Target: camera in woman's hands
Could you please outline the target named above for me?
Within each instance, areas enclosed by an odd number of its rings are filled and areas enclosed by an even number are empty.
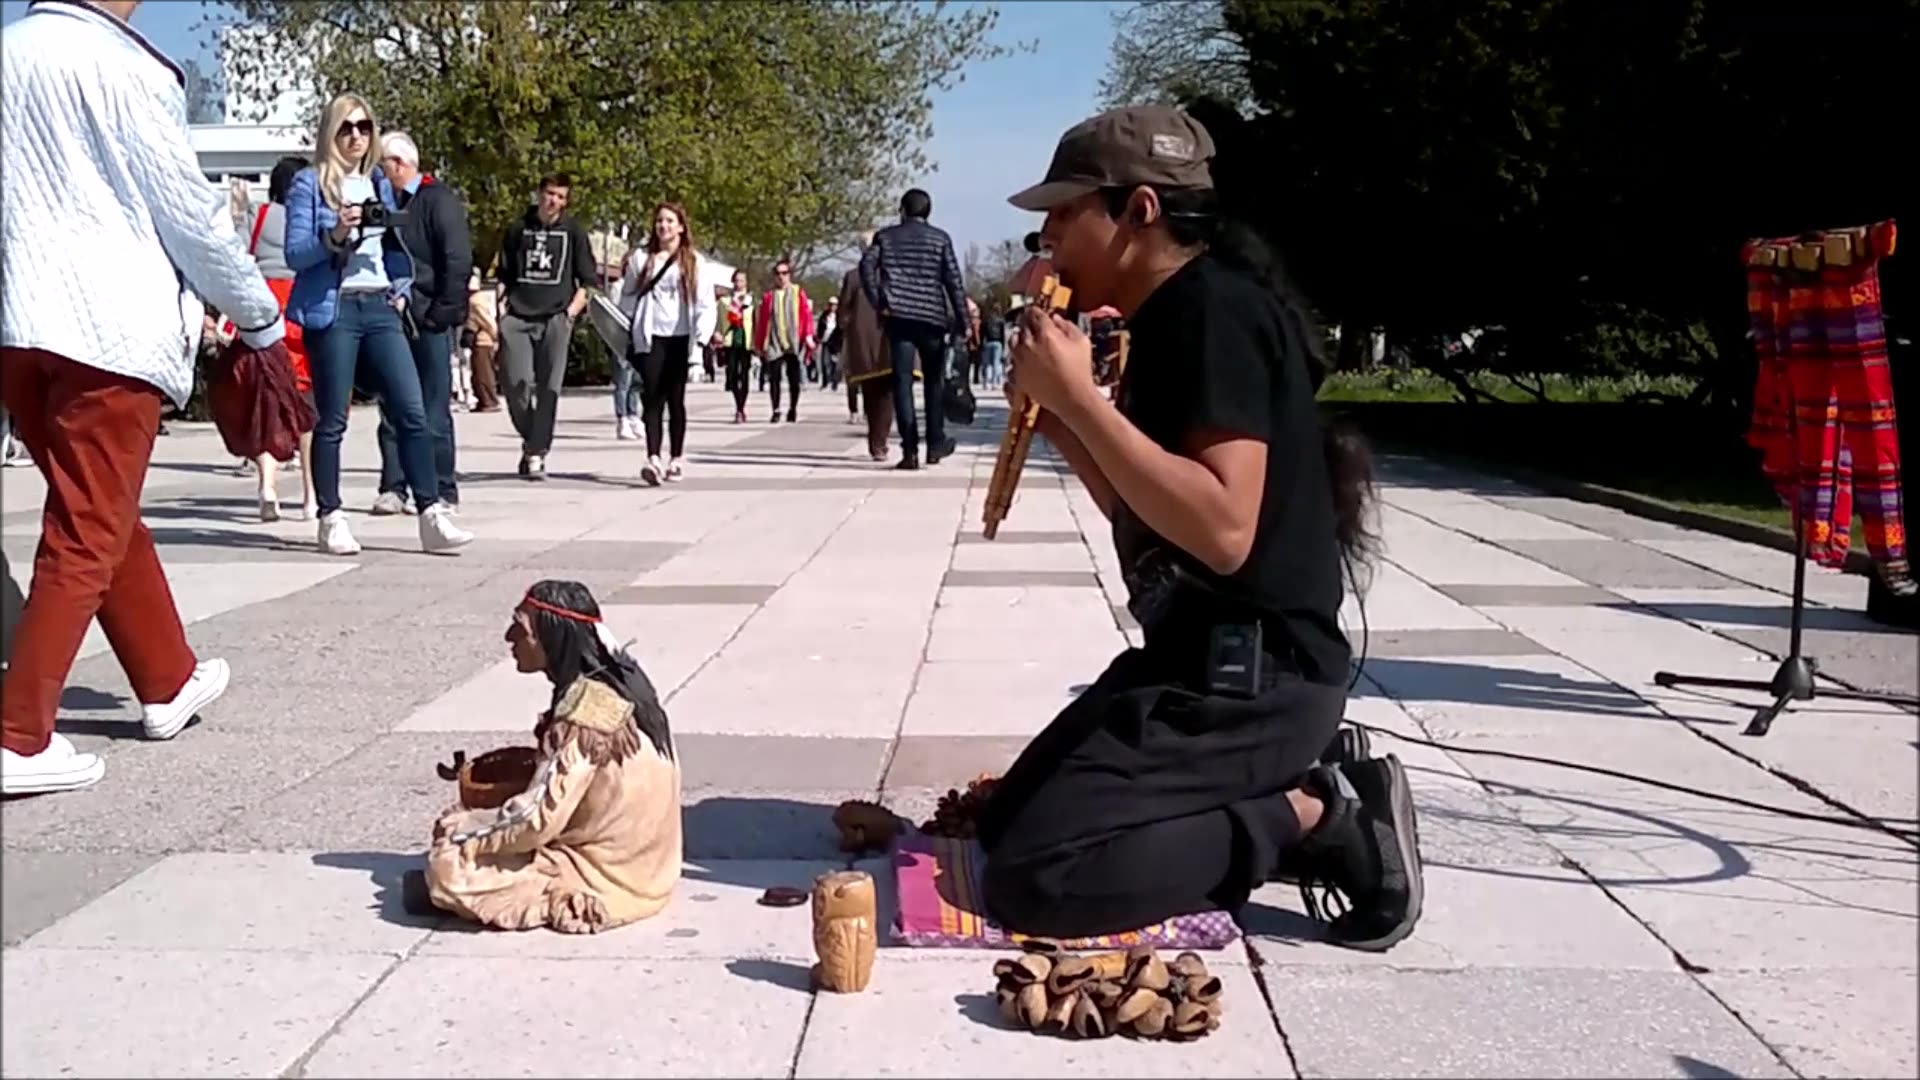
[[[360,212],[359,225],[364,228],[383,228],[389,225],[389,211],[383,202],[375,198],[366,200],[359,206]]]

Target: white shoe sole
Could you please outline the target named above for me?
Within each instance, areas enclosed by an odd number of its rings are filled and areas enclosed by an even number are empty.
[[[422,545],[424,553],[439,555],[447,555],[454,554],[472,542],[473,537],[470,535],[462,538],[430,541],[423,541]]]
[[[44,772],[0,777],[0,794],[11,795],[42,794],[77,790],[92,786],[104,777],[105,761],[94,755],[81,755],[91,763],[57,772]]]
[[[208,662],[215,677],[194,689],[190,681],[189,688],[194,691],[190,697],[178,698],[168,705],[168,715],[157,721],[149,716],[143,716],[143,728],[148,738],[161,741],[173,739],[205,708],[220,698],[228,687],[231,679],[231,667],[223,658]]]
[[[643,482],[651,486],[659,486],[662,482],[662,471],[650,463],[642,468],[640,475]]]

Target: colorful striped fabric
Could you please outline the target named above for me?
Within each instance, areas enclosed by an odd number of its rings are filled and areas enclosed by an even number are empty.
[[[987,916],[981,899],[985,857],[977,841],[929,837],[917,832],[901,839],[894,858],[898,912],[891,928],[893,943],[909,947],[948,948],[992,948],[1014,946],[1030,938],[1003,928]],[[1074,950],[1120,950],[1144,943],[1163,948],[1222,949],[1240,937],[1240,930],[1230,914],[1218,909],[1177,916],[1136,930],[1114,934],[1058,940],[1063,947]]]
[[[1749,317],[1759,364],[1749,442],[1761,451],[1763,471],[1789,508],[1799,502],[1810,558],[1820,565],[1842,566],[1851,545],[1851,521],[1858,510],[1868,551],[1890,582],[1909,579],[1903,524],[1899,449],[1877,263],[1894,249],[1893,222],[1885,222],[1866,231],[1870,239],[1845,266],[1825,258],[1794,264],[1795,247],[1808,254],[1810,243],[1826,247],[1825,235],[1749,242],[1742,255],[1747,265]]]

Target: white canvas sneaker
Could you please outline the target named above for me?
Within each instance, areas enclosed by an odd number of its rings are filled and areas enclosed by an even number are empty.
[[[318,547],[323,554],[345,556],[358,555],[362,549],[351,533],[343,512],[337,510],[320,516],[318,526]]]
[[[658,486],[663,480],[665,472],[658,456],[651,456],[641,470],[640,477],[646,483],[653,486]]]
[[[38,754],[27,756],[0,747],[0,794],[19,795],[78,790],[98,782],[104,775],[105,763],[97,754],[77,752],[69,740],[59,733],[54,733],[47,747]]]
[[[171,702],[143,706],[143,727],[148,739],[169,740],[178,735],[198,713],[219,698],[229,686],[231,671],[225,659],[215,658],[198,664],[191,678]]]
[[[684,476],[684,458],[673,458],[668,466],[665,475],[666,482],[680,482]]]
[[[449,554],[468,544],[474,539],[474,535],[456,524],[450,511],[444,503],[434,503],[419,518],[419,533],[423,550],[431,554]]]

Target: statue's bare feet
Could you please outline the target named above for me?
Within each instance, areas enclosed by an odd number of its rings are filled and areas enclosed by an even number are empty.
[[[584,934],[596,933],[606,925],[609,918],[604,905],[598,897],[590,893],[573,891],[563,892],[556,891],[548,893],[548,923],[551,928],[561,933]]]

